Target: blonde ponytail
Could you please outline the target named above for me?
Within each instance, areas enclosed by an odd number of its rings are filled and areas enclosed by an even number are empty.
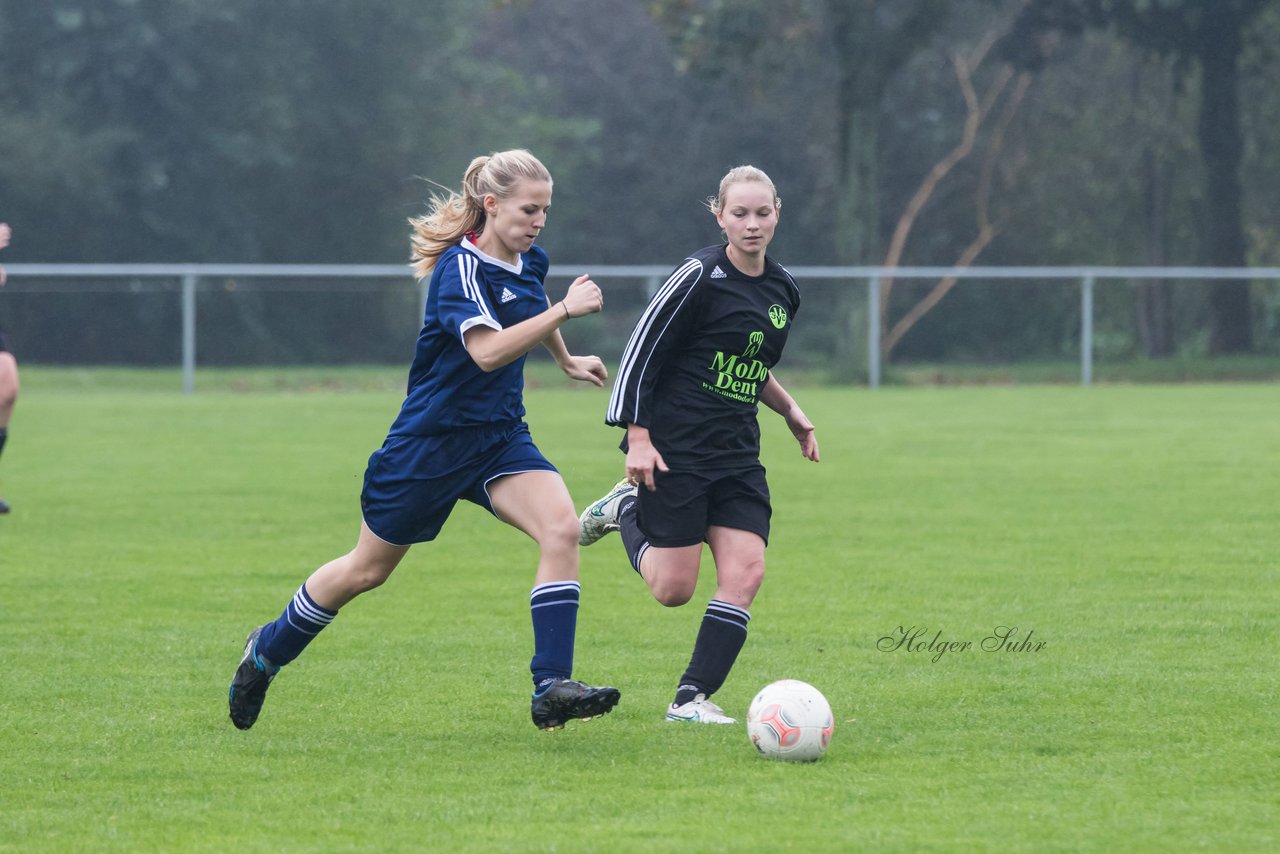
[[[429,276],[441,254],[469,233],[483,231],[486,219],[483,203],[486,195],[491,194],[500,199],[510,197],[520,179],[552,182],[549,171],[535,156],[521,148],[474,158],[465,171],[460,192],[448,191],[446,195],[432,194],[426,215],[409,219],[411,227],[411,266],[418,280]]]

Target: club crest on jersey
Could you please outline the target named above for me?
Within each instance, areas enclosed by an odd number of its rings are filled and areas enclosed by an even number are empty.
[[[717,265],[710,274],[709,278],[714,279],[720,279],[727,278],[727,274]]]
[[[500,296],[500,303],[505,304],[518,298],[517,295],[511,291],[506,287],[504,287]]]
[[[769,319],[775,328],[780,329],[785,328],[788,318],[787,310],[778,304],[773,304],[768,311]]]

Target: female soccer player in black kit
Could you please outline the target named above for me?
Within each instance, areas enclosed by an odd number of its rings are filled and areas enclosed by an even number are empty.
[[[782,415],[808,460],[820,458],[813,424],[773,375],[801,300],[792,276],[765,253],[779,219],[780,201],[767,174],[753,166],[738,166],[722,178],[718,195],[707,202],[728,241],[689,255],[662,286],[640,318],[625,348],[605,422],[625,428],[626,478],[582,513],[580,544],[589,545],[610,531],[619,530],[632,565],[661,604],[674,607],[687,603],[695,591],[704,541],[712,548],[718,587],[704,614],[691,657],[666,716],[667,720],[727,724],[736,722],[708,699],[722,686],[745,641],[750,607],[762,581],[771,513],[770,495],[759,455],[758,402]]]

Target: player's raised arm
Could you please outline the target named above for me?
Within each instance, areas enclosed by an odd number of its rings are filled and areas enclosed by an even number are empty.
[[[546,311],[510,327],[498,330],[482,325],[473,326],[464,333],[464,342],[468,352],[482,370],[489,372],[505,366],[525,355],[539,343],[545,343],[553,336],[559,339],[558,330],[563,324],[574,318],[601,311],[603,307],[603,297],[598,286],[586,276],[582,276],[572,284],[566,296],[560,303],[548,306]]]

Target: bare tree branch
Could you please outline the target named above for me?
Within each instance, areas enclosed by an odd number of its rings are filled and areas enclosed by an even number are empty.
[[[1008,66],[1003,67],[985,97],[980,102],[972,82],[972,76],[996,37],[989,33],[968,59],[956,54],[952,61],[966,106],[966,117],[960,142],[934,166],[922,181],[896,225],[883,265],[887,267],[899,266],[906,241],[918,216],[941,182],[954,167],[972,153],[979,129],[993,105],[1013,75],[1012,69]],[[883,327],[887,319],[888,298],[894,281],[891,276],[881,282],[881,322]]]
[[[937,304],[958,281],[957,277],[952,275],[941,279],[928,294],[914,305],[893,327],[884,338],[883,353],[887,356],[906,333],[915,323]],[[998,234],[998,229],[989,223],[980,229],[978,234],[962,253],[953,266],[957,268],[968,267]]]
[[[918,216],[940,184],[956,165],[973,153],[979,131],[1012,80],[1016,80],[1012,92],[1005,101],[988,139],[974,199],[978,233],[952,265],[957,268],[969,267],[1001,231],[1002,225],[991,220],[990,201],[996,166],[999,161],[1006,133],[1025,97],[1031,81],[1030,73],[1016,74],[1008,64],[1002,67],[980,99],[972,81],[973,75],[998,37],[993,33],[989,33],[968,57],[953,56],[953,65],[966,105],[966,117],[960,142],[926,174],[898,221],[884,263],[886,267],[898,267],[907,240]],[[888,328],[889,295],[894,281],[890,275],[881,284],[881,301],[878,307],[882,332],[881,356],[886,362],[894,348],[906,333],[953,288],[957,281],[955,276],[944,277],[897,322]]]

